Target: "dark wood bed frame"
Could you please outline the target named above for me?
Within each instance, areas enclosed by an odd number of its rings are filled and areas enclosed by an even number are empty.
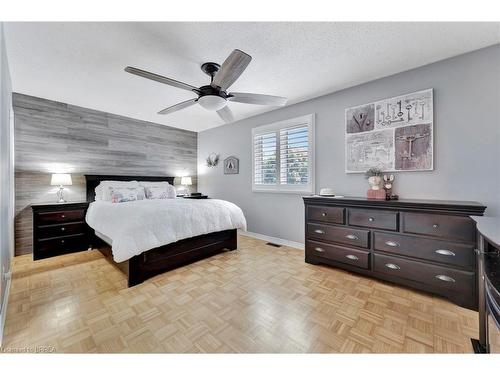
[[[194,262],[220,252],[225,249],[234,250],[237,248],[237,234],[236,229],[215,232],[182,240],[166,245],[152,249],[123,262],[118,263],[113,260],[110,246],[98,237],[91,230],[92,246],[96,248],[123,272],[128,276],[128,287],[137,285],[150,278],[171,269]],[[126,176],[104,175],[85,175],[86,181],[86,194],[88,203],[95,201],[95,189],[101,181],[113,180],[114,181],[166,181],[173,185],[174,177],[146,176]]]

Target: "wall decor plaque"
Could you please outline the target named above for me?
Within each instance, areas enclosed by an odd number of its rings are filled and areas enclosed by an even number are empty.
[[[227,157],[224,161],[224,174],[239,174],[239,159],[233,156],[229,156],[231,157]]]
[[[363,173],[370,168],[375,167],[387,172],[398,171],[420,171],[433,170],[433,88],[345,109],[345,173]]]

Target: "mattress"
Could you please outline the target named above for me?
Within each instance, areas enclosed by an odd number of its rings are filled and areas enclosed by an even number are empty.
[[[210,233],[233,229],[239,229],[246,230],[246,221],[242,211],[237,205],[223,200],[215,199],[194,200],[190,199],[145,199],[145,200],[117,203],[113,203],[105,201],[96,201],[91,203],[87,211],[86,222],[95,231],[97,236],[112,246],[113,259],[117,262],[123,262],[145,251],[179,241],[180,240]]]

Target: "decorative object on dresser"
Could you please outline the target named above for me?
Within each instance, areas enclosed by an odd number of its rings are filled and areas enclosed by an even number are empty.
[[[64,186],[71,186],[72,184],[71,174],[62,174],[56,173],[58,174],[52,174],[51,179],[51,185],[54,186],[59,186],[59,189],[57,193],[57,202],[60,203],[65,203],[64,195],[63,190],[64,190]]]
[[[230,156],[224,160],[224,174],[239,174],[239,159],[234,156]]]
[[[392,190],[395,177],[393,174],[388,175],[384,173],[383,178],[384,182],[383,185],[384,191],[385,189],[386,200],[395,200],[399,199],[398,195],[393,194]]]
[[[464,307],[477,309],[476,265],[474,253],[476,235],[474,222],[468,215],[483,215],[486,207],[476,202],[464,202],[429,200],[406,200],[390,201],[351,197],[340,198],[304,197],[305,209],[305,227],[306,239],[305,262],[313,264],[322,263],[443,296]]]
[[[358,173],[372,167],[377,167],[387,171],[420,171],[433,169],[433,90],[429,89],[346,109],[345,114],[345,173]]]
[[[377,168],[373,167],[364,172],[370,186],[370,188],[367,192],[367,198],[372,199],[386,199],[386,195],[385,190],[381,187],[382,181],[382,171]]]
[[[320,191],[319,195],[322,196],[327,196],[334,197],[335,195],[334,189],[332,188],[321,188]]]
[[[206,165],[209,167],[214,167],[218,165],[220,156],[218,155],[220,154],[212,153],[207,157],[206,161]]]
[[[85,221],[85,217],[88,206],[88,202],[70,202],[72,203],[31,204],[33,215],[33,259],[37,260],[63,254],[85,250],[90,247],[89,233],[89,229]]]

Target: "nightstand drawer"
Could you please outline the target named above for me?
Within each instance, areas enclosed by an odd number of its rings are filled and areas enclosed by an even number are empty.
[[[75,223],[71,223],[51,225],[41,226],[36,227],[37,234],[38,239],[46,239],[48,238],[64,236],[78,234],[85,234],[87,228],[84,222],[79,222]]]
[[[50,224],[62,223],[76,221],[84,221],[86,209],[75,209],[73,210],[62,211],[48,212],[40,212],[36,213],[36,219],[38,223],[42,225],[45,224],[47,225]]]
[[[332,223],[340,224],[344,224],[344,216],[345,208],[340,207],[314,206],[308,206],[306,215],[307,215],[308,220],[325,222]]]
[[[457,266],[471,269],[475,263],[474,245],[470,245],[413,236],[403,235],[388,233],[374,232],[374,248],[377,250],[410,257],[423,259]]]
[[[308,223],[307,228],[307,233],[308,237],[323,240],[341,243],[344,244],[367,248],[368,244],[369,231],[365,230],[351,228],[347,227],[323,225],[319,224]]]
[[[69,252],[69,250],[80,249],[85,249],[88,245],[87,236],[84,234],[74,235],[42,240],[38,240],[36,244],[36,250],[42,252]]]
[[[398,213],[393,211],[375,210],[353,209],[348,209],[348,224],[350,225],[381,229],[394,230],[398,230]]]
[[[412,233],[463,241],[471,242],[475,242],[475,223],[468,217],[445,215],[423,214],[417,213],[403,213],[403,226],[402,231],[408,233]]]

